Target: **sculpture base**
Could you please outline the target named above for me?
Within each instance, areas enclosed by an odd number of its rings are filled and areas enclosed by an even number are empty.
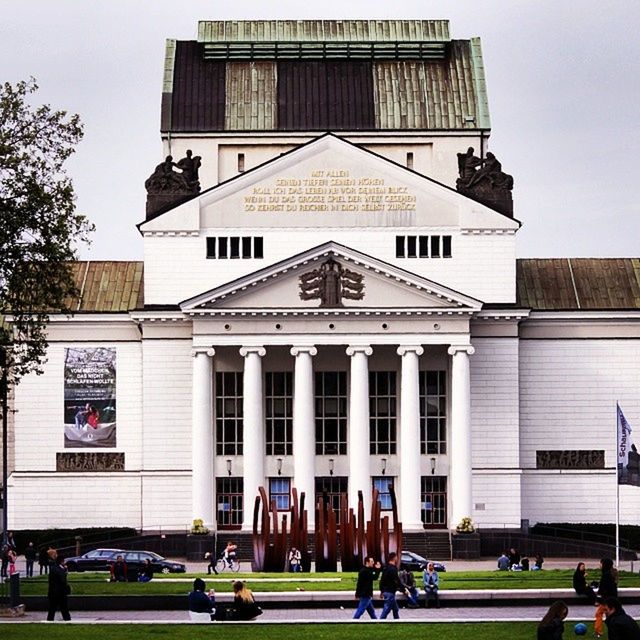
[[[511,190],[493,188],[488,180],[484,180],[470,187],[466,187],[458,180],[456,187],[458,192],[509,217],[513,217],[513,200]]]

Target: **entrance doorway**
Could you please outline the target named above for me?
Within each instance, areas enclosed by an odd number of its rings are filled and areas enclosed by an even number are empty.
[[[421,479],[421,515],[423,524],[426,529],[440,529],[447,528],[447,476],[423,476]]]

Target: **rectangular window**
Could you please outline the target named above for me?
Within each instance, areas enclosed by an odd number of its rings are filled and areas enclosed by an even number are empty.
[[[431,236],[431,257],[433,258],[440,257],[440,236]]]
[[[315,416],[316,438],[316,455],[347,455],[347,405],[348,407],[346,372],[315,372]]]
[[[413,152],[407,152],[406,157],[406,164],[407,168],[412,169],[414,168],[414,156]]]
[[[446,528],[447,524],[447,478],[443,476],[423,476],[421,479],[421,518],[424,525],[429,528]]]
[[[332,508],[336,515],[337,524],[340,524],[340,507],[341,495],[347,493],[348,489],[348,477],[327,476],[325,477],[316,477],[315,482],[315,490],[316,502],[321,495],[324,499],[324,504]]]
[[[237,529],[242,526],[243,518],[243,477],[218,477],[216,483],[217,524],[219,529]]]
[[[397,415],[396,406],[397,402],[396,395],[396,371],[369,371],[370,412],[370,453],[374,455],[379,454],[396,454],[396,429]]]
[[[216,258],[216,237],[207,237],[206,240],[206,257],[209,259]]]
[[[407,236],[407,258],[416,258],[417,254],[417,240],[416,236]]]
[[[216,455],[242,455],[243,451],[243,372],[216,372],[215,402],[216,418]]]
[[[442,236],[442,254],[444,258],[452,258],[452,236]]]
[[[269,478],[269,494],[270,502],[275,501],[277,510],[280,511],[286,511],[290,509],[290,478],[277,477],[279,478]]]
[[[242,237],[241,242],[242,240],[242,258],[251,258],[251,251],[252,237]]]
[[[392,502],[389,487],[394,484],[394,478],[387,476],[372,477],[373,484],[373,488],[378,490],[379,494],[378,499],[382,511],[392,510]]]
[[[446,382],[446,371],[442,370],[435,371],[419,371],[420,412],[421,448],[421,454],[446,454],[447,450],[446,434],[447,428],[447,405]]]
[[[245,171],[245,154],[243,153],[238,153],[237,158],[237,170],[240,174],[241,173]]]
[[[230,237],[230,258],[235,259],[240,257],[240,237]]]
[[[293,429],[293,376],[291,372],[266,372],[265,377],[265,412],[266,434],[266,455],[292,455]]]
[[[405,236],[396,236],[396,258],[405,258]]]
[[[263,237],[256,237],[253,239],[254,243],[254,258],[259,259],[263,258]]]
[[[228,258],[228,237],[218,237],[218,257],[222,259],[223,258]]]
[[[429,255],[428,250],[428,244],[429,236],[419,236],[419,258],[428,258]]]

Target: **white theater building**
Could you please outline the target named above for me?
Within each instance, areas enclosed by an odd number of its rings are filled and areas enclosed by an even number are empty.
[[[75,316],[51,316],[49,357],[42,376],[29,376],[16,388],[9,481],[9,525],[12,529],[122,525],[143,529],[185,529],[198,517],[211,529],[251,529],[256,489],[262,485],[283,511],[289,507],[292,488],[305,492],[308,506],[324,493],[333,501],[346,492],[353,507],[361,490],[368,508],[374,486],[381,492],[382,508],[389,508],[388,487],[394,485],[404,529],[452,528],[468,515],[482,528],[520,528],[522,522],[613,522],[615,515],[615,404],[619,401],[630,423],[640,429],[640,269],[639,260],[517,260],[518,208],[511,218],[456,192],[457,153],[486,154],[490,127],[479,40],[450,40],[446,21],[319,21],[293,22],[199,23],[198,42],[167,42],[161,135],[166,153],[181,159],[189,149],[202,158],[200,194],[150,216],[140,224],[145,263],[85,262],[75,265],[81,295]],[[115,353],[115,435],[108,446],[65,437],[65,359],[70,351],[97,348]],[[638,523],[640,488],[621,486],[621,521]]]

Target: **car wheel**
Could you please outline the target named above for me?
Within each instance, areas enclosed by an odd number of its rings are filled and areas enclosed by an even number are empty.
[[[165,574],[169,574],[170,572],[170,568],[168,567],[163,567],[161,571],[161,573]]]

